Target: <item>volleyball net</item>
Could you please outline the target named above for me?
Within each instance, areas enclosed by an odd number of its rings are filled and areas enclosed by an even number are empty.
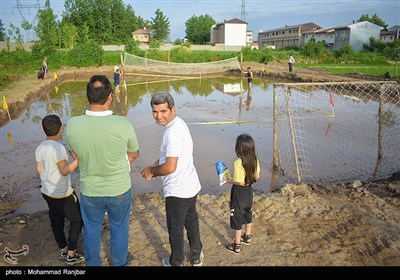
[[[240,69],[239,56],[223,60],[210,62],[198,63],[177,63],[164,61],[160,61],[147,58],[140,57],[129,53],[125,53],[123,61],[124,69],[127,74],[134,72],[143,71],[148,72],[165,74],[169,75],[186,76],[197,76],[201,75],[225,72],[231,70]]]

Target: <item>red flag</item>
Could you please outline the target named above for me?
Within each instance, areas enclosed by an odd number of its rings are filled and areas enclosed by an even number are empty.
[[[334,102],[333,95],[330,93],[329,92],[330,103],[333,108],[334,106]]]

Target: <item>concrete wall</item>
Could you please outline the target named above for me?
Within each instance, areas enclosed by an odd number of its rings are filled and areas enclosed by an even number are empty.
[[[27,51],[31,51],[31,46],[32,48],[33,43],[23,43],[23,48]],[[4,49],[7,49],[7,45],[5,41],[0,41],[0,51]],[[16,49],[16,44],[15,42],[11,42],[10,45],[10,50],[13,51]]]
[[[242,47],[240,46],[226,46],[222,44],[216,44],[215,46],[209,45],[191,45],[191,50],[201,50],[222,51],[240,51]],[[122,51],[123,53],[125,45],[103,45],[103,50],[106,51]],[[169,44],[165,44],[160,47],[161,50],[166,51],[178,47],[177,45]],[[23,45],[25,50],[27,51],[31,51],[31,49],[32,43],[24,43]],[[8,49],[5,41],[0,41],[0,51],[4,49]],[[150,48],[149,47],[149,46],[145,44],[139,46],[142,50]],[[15,43],[11,43],[11,50],[15,50]]]

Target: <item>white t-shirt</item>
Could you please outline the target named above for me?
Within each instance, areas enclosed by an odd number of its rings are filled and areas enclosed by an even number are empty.
[[[201,187],[197,172],[193,162],[193,141],[189,130],[185,122],[180,117],[175,117],[171,122],[164,127],[164,132],[160,148],[160,152],[159,163],[160,165],[165,163],[167,157],[178,157],[177,166],[176,170],[171,174],[161,177],[163,184],[164,197],[172,196],[182,198],[190,198],[195,196],[200,191]]]
[[[53,198],[62,198],[70,196],[73,192],[71,185],[70,175],[64,176],[61,174],[58,168],[57,163],[63,160],[68,161],[68,156],[65,147],[60,143],[56,141],[52,140],[44,140],[36,149],[35,156],[37,161],[42,165],[42,171],[40,175],[41,181],[41,192],[44,194]]]

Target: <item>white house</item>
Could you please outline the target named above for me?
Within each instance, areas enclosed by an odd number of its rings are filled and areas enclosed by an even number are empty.
[[[248,46],[252,46],[253,38],[253,32],[251,30],[247,30],[246,35],[246,45]]]
[[[298,46],[300,47],[304,45],[304,41],[303,34],[313,32],[321,29],[323,27],[311,22],[290,26],[286,25],[283,27],[268,30],[264,31],[258,33],[258,43],[260,49],[274,46],[274,48],[279,48],[289,46]]]
[[[304,38],[304,44],[306,44],[310,41],[318,42],[322,42],[324,43],[326,48],[332,50],[334,45],[335,35],[335,30],[332,28],[322,28],[324,29],[319,29],[321,30],[307,32],[303,34]]]
[[[381,31],[380,34],[380,40],[384,42],[385,43],[392,42],[396,39],[400,39],[400,26],[398,25],[396,25],[388,29],[388,31]]]
[[[247,23],[239,19],[235,18],[230,20],[224,20],[224,22],[216,24],[211,27],[211,36],[210,40],[213,45],[218,44],[222,44],[226,46],[246,46],[248,38],[247,27]]]
[[[347,45],[351,46],[353,50],[358,51],[362,50],[364,44],[369,45],[371,37],[376,38],[378,41],[380,38],[380,31],[382,27],[372,23],[368,21],[361,21],[363,22],[358,22],[351,24],[343,26],[335,27],[335,35],[334,50],[338,50],[343,46]]]

